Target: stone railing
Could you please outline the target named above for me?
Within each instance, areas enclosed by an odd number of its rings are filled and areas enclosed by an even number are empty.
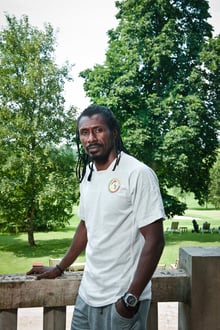
[[[148,320],[148,330],[158,330],[158,302],[179,302],[178,315],[178,330],[216,330],[220,329],[220,314],[219,310],[220,294],[220,247],[204,248],[188,247],[186,248],[180,248],[179,257],[179,269],[169,270],[157,270],[152,279],[152,302]],[[37,307],[44,307],[43,320],[43,330],[66,330],[66,306],[74,305],[83,272],[67,272],[59,278],[51,280],[44,279],[37,282],[33,276],[19,275],[0,275],[0,329],[5,330],[17,330],[17,314],[18,308]]]

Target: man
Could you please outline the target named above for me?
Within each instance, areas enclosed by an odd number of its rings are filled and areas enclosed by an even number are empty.
[[[83,111],[77,122],[77,130],[76,134],[79,158],[77,168],[77,172],[80,179],[80,199],[79,212],[80,222],[69,249],[59,264],[55,268],[47,267],[33,268],[28,274],[38,271],[37,279],[58,277],[77,258],[82,251],[86,249],[86,263],[73,316],[71,330],[78,330],[84,329],[93,330],[112,330],[131,329],[142,330],[146,329],[146,321],[151,299],[151,278],[158,263],[164,247],[163,225],[164,211],[157,178],[155,174],[150,168],[127,153],[122,141],[118,124],[112,112],[103,106],[92,105]],[[83,152],[80,143],[83,145]]]

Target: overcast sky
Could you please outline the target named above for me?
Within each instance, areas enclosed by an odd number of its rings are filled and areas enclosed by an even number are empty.
[[[5,13],[16,16],[18,19],[23,15],[28,15],[30,24],[38,27],[43,28],[44,23],[51,23],[54,29],[58,29],[57,40],[56,56],[58,64],[63,64],[66,60],[75,65],[72,74],[75,81],[67,84],[65,95],[68,104],[72,104],[82,110],[90,103],[86,98],[83,89],[83,79],[78,77],[78,73],[87,68],[91,68],[97,63],[102,64],[105,58],[105,52],[107,49],[107,42],[108,40],[106,32],[117,25],[116,15],[115,0],[109,0],[36,0],[0,0],[0,23],[1,27],[5,25]],[[220,34],[220,0],[209,0],[211,17],[210,22],[213,26],[215,30],[215,35]]]

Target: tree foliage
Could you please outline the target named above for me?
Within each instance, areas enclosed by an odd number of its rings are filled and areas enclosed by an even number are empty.
[[[167,193],[167,188],[179,187],[184,191],[194,192],[196,198],[202,204],[207,196],[209,180],[209,169],[215,160],[218,143],[217,137],[219,117],[219,79],[220,37],[212,38],[212,26],[207,21],[209,16],[208,10],[209,6],[206,0],[197,1],[191,0],[184,1],[162,0],[123,0],[115,2],[118,9],[117,18],[119,22],[117,28],[108,32],[109,42],[104,65],[95,65],[93,69],[87,69],[80,73],[85,80],[84,86],[87,96],[91,98],[92,102],[110,106],[120,121],[124,139],[131,152],[154,169],[159,177],[163,193],[165,204],[170,205],[166,215],[172,215],[172,207],[181,214],[186,206],[178,204]]]
[[[52,28],[48,23],[43,31],[31,26],[26,15],[19,20],[7,15],[7,27],[0,32],[0,158],[1,165],[0,170],[1,181],[0,190],[0,217],[2,226],[5,230],[28,231],[28,240],[30,245],[35,245],[34,231],[41,229],[49,230],[57,225],[61,226],[67,223],[72,213],[72,203],[77,199],[77,193],[73,168],[75,159],[73,151],[67,145],[73,138],[75,108],[65,109],[63,92],[65,80],[69,80],[71,67],[67,62],[63,67],[58,67],[55,62],[54,53],[55,36]],[[67,147],[58,147],[62,143],[66,143]]]
[[[218,152],[218,156],[216,161],[210,171],[210,177],[211,179],[209,187],[209,193],[208,200],[217,208],[219,208],[220,206],[220,152]]]

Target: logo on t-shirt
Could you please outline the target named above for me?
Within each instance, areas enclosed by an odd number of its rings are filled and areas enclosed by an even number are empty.
[[[115,178],[111,180],[108,186],[109,190],[109,191],[113,193],[118,191],[120,188],[120,180],[116,178]]]

